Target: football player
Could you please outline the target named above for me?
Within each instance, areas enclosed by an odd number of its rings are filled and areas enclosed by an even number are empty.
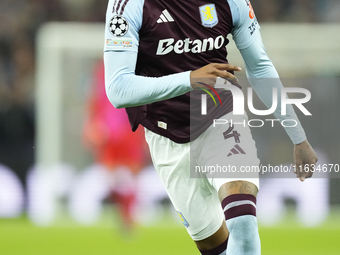
[[[107,8],[104,53],[106,88],[107,95],[113,105],[118,108],[126,108],[132,130],[136,130],[140,125],[144,127],[154,165],[181,220],[202,254],[218,255],[223,254],[260,254],[261,250],[256,217],[256,196],[259,189],[258,174],[240,175],[233,173],[226,173],[221,176],[203,172],[194,177],[191,170],[198,166],[232,166],[239,170],[242,166],[253,166],[259,164],[255,145],[247,125],[239,125],[247,122],[247,117],[233,114],[232,92],[222,89],[214,91],[217,81],[228,82],[239,88],[234,72],[242,71],[239,67],[229,64],[227,60],[227,35],[231,34],[245,62],[247,77],[259,97],[269,108],[272,104],[272,92],[275,87],[279,92],[282,87],[278,74],[266,53],[261,39],[260,28],[253,9],[249,0],[180,0],[176,1],[154,0],[110,0]],[[282,116],[280,100],[274,115],[279,120],[295,120],[296,126],[285,128],[294,145],[294,159],[298,167],[316,163],[317,158],[315,152],[308,142],[304,131],[291,105],[287,106],[287,114]],[[202,115],[201,106],[202,95],[209,89],[217,93],[221,104],[215,107],[213,100],[207,100],[207,113]],[[232,120],[235,125],[213,125],[214,119]],[[297,171],[297,177],[303,180],[313,174],[307,171]]]

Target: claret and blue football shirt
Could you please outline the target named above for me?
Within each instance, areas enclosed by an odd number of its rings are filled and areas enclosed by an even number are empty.
[[[195,102],[200,105],[202,90],[192,90],[190,83],[190,71],[198,69],[210,63],[227,63],[227,46],[229,42],[227,36],[231,34],[246,63],[247,77],[258,78],[278,78],[278,74],[265,52],[261,39],[259,25],[249,0],[196,0],[192,1],[180,0],[175,1],[157,0],[109,0],[106,18],[104,53],[106,88],[108,97],[114,106],[126,108],[132,129],[136,130],[139,125],[179,143],[185,143],[196,138],[216,119],[232,111],[232,96],[230,91],[222,90],[217,91],[223,100],[221,107],[214,107],[214,100],[208,100],[209,115],[202,115],[200,107],[190,107],[190,103]],[[271,86],[283,86],[279,84],[266,86],[254,84],[254,88],[261,99],[267,106],[271,104]],[[300,124],[295,128],[285,129],[294,143],[300,143],[306,139],[302,128]],[[291,105],[286,116],[280,116],[280,106],[274,114],[278,119],[291,118],[298,119]],[[202,124],[190,129],[190,121]]]

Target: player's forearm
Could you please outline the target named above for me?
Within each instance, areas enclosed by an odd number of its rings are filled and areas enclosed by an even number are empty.
[[[273,114],[277,120],[278,119],[281,122],[285,120],[293,120],[298,124],[294,127],[285,127],[285,130],[294,144],[298,144],[306,140],[306,136],[304,131],[298,118],[292,106],[288,104],[286,110],[286,115],[282,115],[281,108],[281,93],[283,86],[279,78],[279,76],[275,68],[265,52],[261,41],[258,41],[254,48],[250,47],[244,50],[241,50],[241,53],[246,63],[246,69],[248,80],[263,103],[269,108],[273,105],[273,88],[276,88],[277,92],[277,105],[276,109]]]
[[[277,105],[276,109],[273,114],[282,124],[284,120],[288,122],[286,123],[289,127],[285,127],[285,130],[290,138],[294,144],[298,144],[306,140],[306,136],[301,124],[292,106],[293,105],[286,105],[286,115],[282,115],[281,106],[281,92],[283,87],[282,84],[278,78],[248,78],[249,81],[256,93],[264,104],[269,108],[273,105],[273,94],[272,92],[274,88],[276,88],[277,94]],[[291,127],[291,126],[295,124],[297,125],[295,127]]]
[[[139,76],[135,75],[128,60],[116,61],[120,59],[119,53],[104,53],[105,71],[105,83],[107,96],[111,103],[117,108],[123,108],[143,105],[171,98],[182,95],[191,90],[190,79],[190,72],[186,72],[155,78]],[[124,55],[123,58],[129,58],[129,56]]]

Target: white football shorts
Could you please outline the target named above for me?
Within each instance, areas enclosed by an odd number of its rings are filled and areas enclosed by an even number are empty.
[[[252,168],[259,165],[255,143],[252,138],[250,130],[247,124],[248,121],[246,116],[234,116],[230,113],[220,118],[219,124],[212,125],[195,140],[189,143],[182,144],[176,143],[167,138],[145,129],[146,140],[149,146],[153,163],[158,174],[176,211],[177,211],[188,232],[194,241],[203,240],[215,233],[221,226],[224,219],[224,214],[218,196],[218,190],[225,183],[238,180],[247,181],[253,183],[259,188],[259,180],[257,172],[245,175],[236,172]],[[233,119],[234,125],[230,126],[230,119]]]

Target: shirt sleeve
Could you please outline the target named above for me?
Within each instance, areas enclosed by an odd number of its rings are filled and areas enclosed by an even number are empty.
[[[261,37],[258,23],[249,1],[239,0],[230,0],[230,5],[233,17],[234,28],[232,32],[234,40],[245,62],[247,77],[251,85],[261,100],[268,108],[272,106],[273,100],[272,90],[276,87],[278,99],[277,107],[273,114],[282,124],[282,121],[294,120],[297,125],[294,127],[285,127],[286,132],[294,144],[298,144],[306,140],[306,135],[302,126],[292,106],[287,104],[286,115],[281,115],[281,92],[283,87],[276,69],[266,53]]]
[[[255,39],[259,33],[260,27],[257,20],[253,9],[251,4],[249,0],[227,0],[230,7],[231,12],[233,21],[233,29],[231,33],[236,45],[239,50],[249,47]]]
[[[184,94],[192,89],[190,82],[190,71],[156,78],[146,77],[135,75],[135,69],[137,60],[139,40],[139,30],[141,29],[143,13],[142,14],[144,0],[130,0],[122,12],[122,6],[116,6],[120,1],[110,0],[108,6],[106,17],[104,53],[105,75],[105,83],[106,93],[111,103],[117,108],[137,106],[151,103],[172,98]]]

